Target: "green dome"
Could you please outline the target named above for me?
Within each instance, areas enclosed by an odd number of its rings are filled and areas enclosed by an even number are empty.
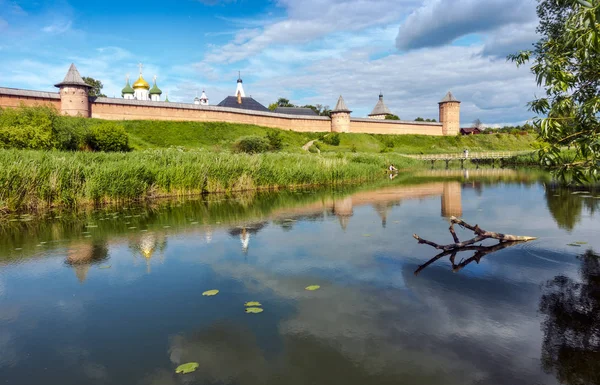
[[[153,86],[150,90],[149,93],[151,95],[156,94],[161,95],[162,93],[162,91],[157,87],[156,82],[155,80]]]
[[[134,94],[135,92],[133,88],[131,86],[128,79],[126,86],[122,89],[122,95],[129,94]]]

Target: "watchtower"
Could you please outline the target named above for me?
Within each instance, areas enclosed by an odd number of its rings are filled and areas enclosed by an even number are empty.
[[[451,92],[448,92],[439,104],[439,120],[442,124],[442,131],[443,135],[458,135],[460,130],[460,104],[461,102],[456,99]]]
[[[75,116],[90,117],[90,105],[88,93],[91,86],[85,83],[74,64],[71,65],[63,81],[54,86],[60,88],[61,108],[61,113],[66,115]]]
[[[340,96],[334,110],[332,110],[330,114],[331,118],[331,132],[339,132],[346,133],[350,131],[350,115],[352,111],[348,109],[341,95]]]

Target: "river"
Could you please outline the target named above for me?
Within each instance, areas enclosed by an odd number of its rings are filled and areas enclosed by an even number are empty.
[[[600,362],[600,192],[567,190],[554,187],[546,176],[508,170],[471,170],[469,174],[458,171],[441,171],[383,181],[378,185],[199,198],[77,212],[53,212],[4,218],[0,224],[0,384],[345,384],[599,384]],[[459,253],[453,262],[446,256],[422,268],[438,251],[416,242],[412,233],[439,243],[451,243],[447,220],[454,215],[486,230],[539,237],[536,241],[515,245],[473,260],[473,252]],[[176,375],[175,368],[190,361],[200,364],[194,373]],[[245,302],[260,301],[261,313],[246,313]],[[473,235],[460,228],[461,241]],[[215,296],[202,295],[208,290],[220,290]],[[318,291],[305,289],[318,284]]]

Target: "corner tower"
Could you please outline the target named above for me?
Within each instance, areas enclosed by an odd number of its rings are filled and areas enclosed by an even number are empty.
[[[66,115],[77,116],[90,117],[90,105],[88,93],[91,86],[85,83],[74,64],[71,65],[65,77],[62,82],[54,85],[60,89],[59,93],[61,100],[61,113]]]
[[[442,131],[443,135],[458,135],[460,130],[460,104],[461,102],[456,99],[451,92],[448,92],[439,104],[439,120],[442,124]]]
[[[352,111],[348,109],[341,95],[340,96],[334,110],[332,110],[330,114],[331,118],[331,132],[339,132],[346,133],[350,131],[350,115]]]

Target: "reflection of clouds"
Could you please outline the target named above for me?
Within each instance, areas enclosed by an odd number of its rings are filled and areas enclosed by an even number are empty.
[[[5,367],[12,367],[17,364],[19,360],[16,348],[11,334],[7,331],[0,331],[0,368]]]
[[[68,345],[59,348],[56,352],[58,356],[60,356],[66,366],[74,366],[79,367],[86,378],[94,383],[98,382],[103,383],[108,379],[108,371],[105,366],[91,361],[91,355],[88,350],[72,345]]]

